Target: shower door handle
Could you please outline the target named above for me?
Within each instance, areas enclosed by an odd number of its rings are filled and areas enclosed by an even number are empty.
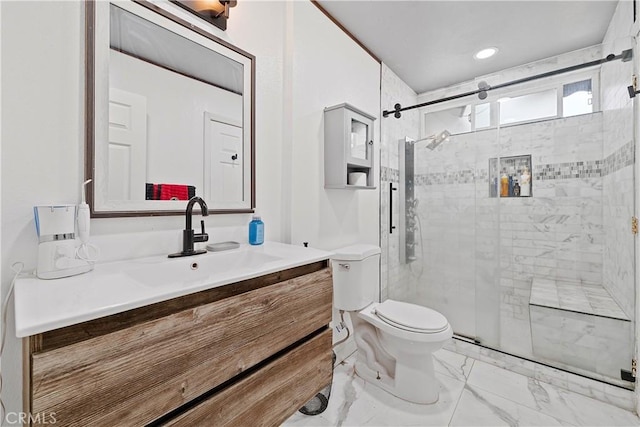
[[[393,224],[393,191],[397,191],[397,187],[394,187],[393,183],[391,181],[389,184],[390,191],[389,192],[389,233],[392,234],[394,229],[396,228]]]

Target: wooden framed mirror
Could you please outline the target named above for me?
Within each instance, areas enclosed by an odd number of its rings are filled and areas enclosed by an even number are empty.
[[[188,199],[196,194],[208,203],[210,213],[250,213],[255,206],[255,131],[254,127],[255,57],[189,22],[176,5],[168,2],[161,5],[138,0],[111,2],[86,2],[86,120],[85,179],[93,181],[86,187],[92,217],[182,215]]]

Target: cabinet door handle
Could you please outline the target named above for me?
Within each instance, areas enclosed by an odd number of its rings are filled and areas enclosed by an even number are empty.
[[[232,160],[236,160],[238,159],[238,155],[236,154],[232,155],[231,158]]]

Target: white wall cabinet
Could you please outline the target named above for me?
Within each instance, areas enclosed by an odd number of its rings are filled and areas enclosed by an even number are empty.
[[[374,117],[346,103],[324,109],[324,131],[325,151],[324,158],[325,188],[354,189],[375,189],[374,180],[374,129],[373,124],[375,117]]]

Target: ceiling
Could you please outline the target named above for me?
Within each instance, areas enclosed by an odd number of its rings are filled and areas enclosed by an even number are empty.
[[[460,1],[454,0],[426,1],[320,0],[317,2],[418,94],[473,79],[479,76],[601,43],[617,4],[617,0],[601,1],[589,0],[553,1],[527,0],[495,1]],[[479,60],[473,58],[474,53],[489,46],[498,47],[498,53],[489,59]]]

